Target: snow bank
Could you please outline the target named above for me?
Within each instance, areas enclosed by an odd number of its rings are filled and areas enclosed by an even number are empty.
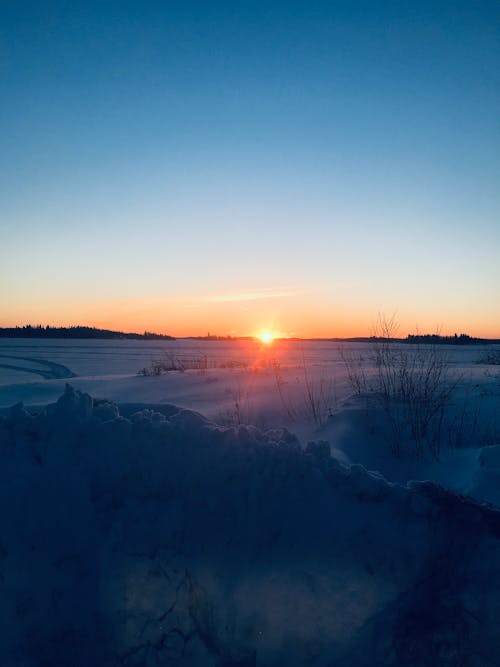
[[[303,448],[286,428],[264,432],[252,427],[220,428],[194,412],[167,405],[157,409],[120,409],[112,403],[98,402],[68,386],[58,401],[34,416],[17,404],[0,421],[0,588],[0,648],[3,666],[71,665],[287,666],[472,665],[494,664],[500,654],[497,620],[500,613],[500,512],[429,483],[391,484],[359,465],[346,466],[331,457],[328,444],[320,441]]]

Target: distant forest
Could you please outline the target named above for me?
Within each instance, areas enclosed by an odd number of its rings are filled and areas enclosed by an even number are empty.
[[[56,327],[37,325],[38,326],[27,325],[22,327],[0,328],[0,338],[48,338],[71,339],[113,339],[152,340],[176,340],[172,336],[154,333],[146,331],[142,334],[136,333],[126,333],[86,326]]]
[[[405,342],[412,344],[442,344],[465,345],[470,345],[490,343],[496,343],[500,342],[497,338],[496,340],[478,338],[472,337],[464,333],[457,335],[456,333],[452,336],[443,336],[436,334],[427,334],[421,335],[409,334],[405,340]]]
[[[490,344],[500,344],[500,339],[488,339],[472,337],[462,332],[460,335],[456,334],[448,336],[444,336],[437,334],[410,334],[405,338],[399,338],[395,337],[390,339],[375,336],[367,337],[336,338],[326,339],[321,339],[338,342],[372,342],[383,342],[389,340],[394,343],[419,344],[448,345],[467,345]]]

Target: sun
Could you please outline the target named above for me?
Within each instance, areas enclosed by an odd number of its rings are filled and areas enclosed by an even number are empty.
[[[268,330],[263,330],[258,336],[258,337],[262,343],[267,344],[268,344],[272,343],[275,338],[275,336],[272,332]]]

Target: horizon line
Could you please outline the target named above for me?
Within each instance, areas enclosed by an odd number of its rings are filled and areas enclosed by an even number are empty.
[[[36,329],[52,329],[56,330],[67,329],[87,329],[112,333],[142,337],[153,336],[164,336],[174,340],[250,340],[259,340],[259,334],[213,334],[209,332],[204,335],[189,334],[176,336],[170,333],[146,330],[141,333],[137,331],[128,331],[109,329],[92,325],[75,324],[67,325],[59,325],[25,324],[10,326],[0,326],[0,332],[8,330]],[[368,335],[330,336],[308,336],[286,335],[277,335],[272,339],[276,341],[344,341],[359,342],[386,338],[373,334]],[[404,336],[391,336],[387,340],[398,341],[403,341],[413,336],[418,338],[429,337],[457,339],[466,338],[489,342],[500,342],[500,337],[473,336],[463,332],[455,332],[447,334],[439,333],[419,333],[409,333]]]

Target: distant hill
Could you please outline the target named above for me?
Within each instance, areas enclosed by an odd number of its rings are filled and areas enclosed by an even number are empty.
[[[80,339],[121,339],[144,340],[176,340],[172,336],[161,334],[153,333],[146,331],[142,334],[136,333],[127,333],[85,326],[59,327],[26,325],[21,327],[0,328],[0,338],[35,338]]]

